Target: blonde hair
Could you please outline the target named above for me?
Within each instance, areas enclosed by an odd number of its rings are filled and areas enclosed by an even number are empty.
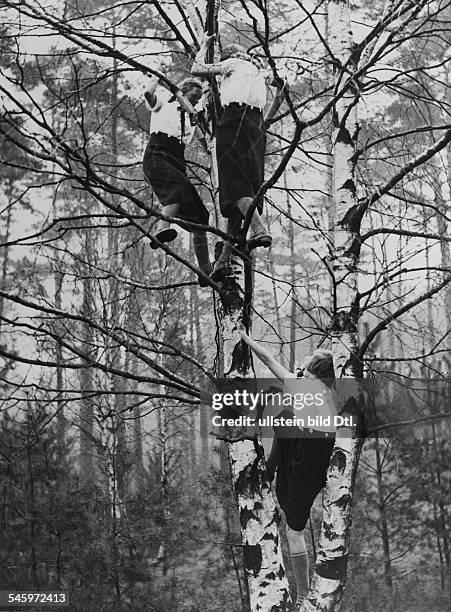
[[[261,63],[258,58],[253,55],[249,54],[247,50],[243,46],[239,44],[232,43],[223,47],[221,51],[221,60],[223,61],[230,58],[237,58],[251,63],[260,69],[262,67]]]
[[[317,349],[305,359],[301,368],[307,370],[317,378],[321,380],[329,386],[334,386],[335,382],[335,372],[333,362],[333,355],[331,351],[323,349]]]

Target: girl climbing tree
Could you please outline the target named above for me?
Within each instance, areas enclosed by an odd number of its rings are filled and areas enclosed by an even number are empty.
[[[224,47],[221,52],[221,62],[206,64],[205,58],[215,35],[205,35],[192,67],[192,73],[197,76],[221,75],[220,98],[223,112],[216,125],[216,151],[219,181],[219,199],[221,214],[228,220],[227,233],[234,237],[239,234],[243,220],[250,214],[250,225],[246,244],[249,251],[258,247],[270,247],[272,239],[260,220],[263,209],[262,199],[258,198],[255,213],[251,208],[254,199],[263,184],[266,142],[265,119],[262,114],[266,104],[266,89],[267,81],[272,79],[272,73],[262,70],[259,61],[248,53],[241,45],[231,44]],[[221,255],[215,264],[212,276],[213,280],[220,280],[234,272],[232,243],[227,242],[222,250]],[[279,94],[275,99],[278,105],[282,102]],[[271,113],[276,112],[273,106]]]
[[[202,84],[194,79],[185,79],[179,86],[181,94],[178,98],[174,95],[167,101],[156,91],[159,79],[155,76],[150,79],[145,97],[152,114],[150,125],[150,136],[143,162],[143,168],[145,175],[161,202],[163,215],[204,225],[208,223],[209,213],[195,188],[187,177],[184,152],[185,146],[190,144],[195,134],[196,118],[193,108],[202,96]],[[193,245],[199,268],[207,275],[211,273],[207,236],[204,230],[193,230]],[[154,237],[161,243],[171,242],[177,237],[177,232],[168,219],[161,219]],[[208,284],[200,278],[199,282],[203,287]],[[198,134],[203,135],[197,126]]]

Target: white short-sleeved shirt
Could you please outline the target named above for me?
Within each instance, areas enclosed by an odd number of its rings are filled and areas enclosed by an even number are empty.
[[[157,96],[156,102],[155,106],[151,106],[146,98],[146,104],[152,112],[150,123],[150,134],[159,132],[163,132],[169,136],[175,137],[186,145],[190,144],[194,136],[196,126],[191,125],[190,114],[181,108],[178,101],[167,101]]]
[[[225,106],[233,102],[246,104],[263,110],[266,104],[266,89],[267,81],[271,76],[269,71],[260,69],[251,62],[240,58],[236,58],[232,57],[217,63],[221,68],[222,80],[220,86],[221,103]]]

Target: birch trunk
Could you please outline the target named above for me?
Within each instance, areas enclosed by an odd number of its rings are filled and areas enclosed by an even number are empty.
[[[361,368],[354,356],[358,348],[356,299],[357,295],[357,263],[359,259],[359,244],[357,239],[361,223],[355,214],[357,205],[355,175],[355,153],[358,131],[356,107],[359,91],[352,90],[338,101],[332,112],[333,131],[332,135],[334,240],[330,257],[334,276],[333,291],[334,308],[331,326],[332,349],[337,378],[353,378],[352,392],[347,395],[345,411],[356,419],[361,411],[361,396],[358,380],[361,376]],[[349,428],[340,427],[337,432],[336,440],[329,467],[323,501],[323,516],[315,570],[309,594],[302,607],[302,611],[317,610],[327,612],[339,609],[345,583],[348,562],[352,504],[357,465],[362,442]],[[344,0],[331,0],[328,4],[329,46],[340,65],[334,66],[335,84],[342,83],[348,73],[340,69],[354,54],[348,1]],[[356,58],[347,66],[353,71]]]
[[[286,574],[284,567],[277,525],[278,516],[268,483],[265,478],[264,450],[260,438],[251,440],[245,440],[229,444],[229,454],[235,493],[238,505],[240,526],[243,544],[244,568],[248,583],[251,611],[273,612],[278,611],[288,611],[291,605]],[[221,295],[221,305],[218,318],[223,345],[225,370],[228,377],[246,377],[250,375],[245,353],[243,361],[237,362],[235,349],[242,350],[239,337],[233,330],[237,322],[242,316],[244,300],[243,274],[227,279],[228,285],[226,294]]]
[[[277,524],[278,515],[268,482],[265,477],[266,467],[261,439],[257,439],[233,442],[228,445],[233,484],[238,506],[240,526],[243,545],[244,569],[248,584],[251,612],[265,612],[288,611],[291,607],[288,582],[283,561]],[[249,353],[235,330],[238,320],[242,319],[245,302],[244,272],[242,266],[237,266],[232,276],[225,279],[216,306],[219,338],[222,356],[219,360],[218,375],[230,378],[246,378],[251,375],[250,368]],[[212,157],[212,182],[217,187],[216,163],[214,157],[214,143],[210,143],[210,150]]]
[[[266,470],[263,447],[260,439],[228,443],[230,465],[238,507],[243,546],[245,571],[249,592],[251,612],[261,611],[265,612],[288,611],[291,607],[288,584],[283,562],[277,525],[278,515],[265,475]],[[243,267],[237,265],[231,276],[225,279],[219,296],[214,297],[217,319],[219,352],[216,364],[216,372],[219,377],[224,375],[230,378],[250,377],[250,367],[249,352],[241,345],[239,336],[234,329],[238,320],[243,318],[245,302],[245,293]],[[205,3],[206,9],[205,25],[208,30],[217,29],[219,2],[215,0],[210,0]],[[208,147],[211,160],[211,178],[216,194],[218,191],[217,167],[215,153],[215,141],[213,137],[208,143]],[[186,4],[193,30],[199,35],[199,22],[193,11],[193,5],[191,1]],[[212,82],[212,91],[216,92],[216,83]],[[214,124],[215,118],[211,111],[210,119]]]

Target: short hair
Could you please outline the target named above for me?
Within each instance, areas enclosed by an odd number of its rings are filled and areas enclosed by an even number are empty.
[[[202,89],[202,82],[197,79],[192,78],[188,77],[180,82],[178,86],[180,90],[181,90],[183,94],[187,93],[190,89],[195,88],[193,87]]]
[[[221,53],[221,59],[223,60],[228,59],[232,57],[248,56],[247,51],[245,47],[239,44],[233,43],[226,45],[222,48]],[[251,58],[249,55],[249,62]]]
[[[330,350],[318,349],[305,359],[303,366],[306,369],[316,377],[329,386],[335,385],[335,372],[333,362],[333,356]]]

